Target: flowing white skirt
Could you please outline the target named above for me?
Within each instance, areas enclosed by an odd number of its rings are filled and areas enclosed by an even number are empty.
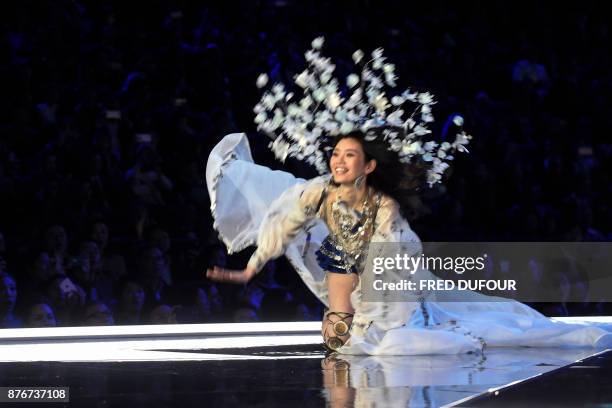
[[[588,324],[568,324],[552,320],[524,304],[510,300],[500,302],[475,292],[451,293],[447,296],[461,296],[461,301],[445,302],[438,296],[437,301],[413,302],[390,302],[386,305],[362,307],[359,284],[351,299],[356,310],[354,322],[373,322],[367,329],[351,328],[351,339],[338,351],[345,354],[395,355],[452,354],[480,351],[484,347],[592,347],[600,349],[612,347],[611,327]],[[285,172],[272,170],[253,162],[247,138],[245,134],[229,134],[211,151],[206,170],[206,176],[215,228],[230,252],[236,252],[256,243],[260,225],[267,212],[289,206],[291,200],[297,200],[305,181]],[[317,265],[315,252],[329,231],[321,221],[309,225],[308,232],[298,234],[284,253],[306,285],[323,303],[327,305],[326,273]],[[284,203],[279,200],[281,194],[291,188],[293,195],[283,195]],[[380,309],[386,309],[385,321],[380,320]]]

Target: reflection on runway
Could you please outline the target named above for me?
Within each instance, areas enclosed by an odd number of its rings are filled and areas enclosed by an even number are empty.
[[[389,356],[350,356],[333,354],[322,360],[324,396],[328,404],[333,407],[357,406],[361,407],[384,406],[436,407],[450,404],[463,398],[481,393],[496,387],[536,376],[584,358],[593,353],[584,350],[570,349],[493,349],[481,354],[468,354],[452,356],[413,356],[409,357]]]
[[[435,407],[455,404],[491,390],[547,373],[586,358],[598,351],[590,348],[559,349],[533,348],[490,348],[478,354],[415,356],[374,356],[326,355],[322,346],[318,322],[299,323],[194,325],[185,327],[117,328],[91,328],[79,333],[75,328],[36,332],[17,329],[0,332],[0,386],[30,386],[34,384],[70,387],[70,407],[106,406],[155,407],[200,407],[205,400],[207,406],[348,406],[371,407],[392,406]]]

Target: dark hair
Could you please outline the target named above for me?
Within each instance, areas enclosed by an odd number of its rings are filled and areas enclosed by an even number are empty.
[[[384,139],[384,131],[389,128],[380,127],[368,130],[366,134],[361,131],[354,131],[337,137],[334,143],[334,148],[341,140],[349,138],[357,140],[361,145],[365,154],[365,161],[376,160],[377,164],[376,169],[368,175],[367,180],[368,185],[397,201],[402,215],[409,220],[415,220],[422,212],[423,204],[420,199],[421,193],[426,184],[428,165],[420,157],[410,163],[400,163],[398,153],[389,149],[389,145]]]

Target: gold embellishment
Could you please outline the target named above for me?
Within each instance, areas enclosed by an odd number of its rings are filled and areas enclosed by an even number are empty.
[[[339,337],[348,335],[351,327],[352,319],[354,315],[352,313],[344,312],[340,312],[326,311],[325,315],[326,324],[331,326],[332,330],[336,336],[329,336],[326,329],[324,332],[324,341],[327,348],[333,351],[335,351],[344,345],[344,340]],[[330,317],[333,316],[340,320],[333,321]]]
[[[358,271],[362,271],[362,265],[365,260],[368,248],[368,244],[374,232],[374,225],[376,216],[382,197],[381,193],[372,194],[372,189],[368,187],[362,205],[361,212],[347,208],[340,195],[336,191],[336,196],[334,201],[328,208],[328,217],[325,217],[330,231],[329,239],[338,250],[342,252],[342,257],[330,253],[323,248],[320,251],[338,261],[342,260],[343,265],[349,272],[352,266],[357,266]]]
[[[330,350],[335,351],[342,347],[344,343],[343,342],[340,338],[336,337],[331,337],[326,340],[326,345]]]

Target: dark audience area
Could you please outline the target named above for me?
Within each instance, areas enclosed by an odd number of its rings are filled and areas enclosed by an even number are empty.
[[[612,173],[610,32],[607,14],[589,1],[571,5],[525,2],[482,2],[458,3],[383,1],[253,1],[223,2],[25,1],[3,3],[0,37],[0,328],[16,327],[319,320],[323,307],[301,282],[284,257],[272,262],[247,286],[211,283],[203,272],[212,265],[243,269],[253,248],[230,256],[214,231],[204,173],[209,150],[228,132],[248,132],[256,162],[306,178],[317,174],[298,162],[277,163],[267,148],[269,139],[256,133],[252,110],[260,96],[254,82],[261,71],[288,85],[304,66],[303,54],[314,37],[325,35],[324,52],[333,57],[341,80],[352,71],[351,53],[358,48],[368,52],[380,45],[397,68],[399,89],[429,90],[436,96],[434,133],[440,134],[447,116],[460,112],[473,139],[467,155],[457,158],[444,184],[425,190],[414,210],[412,225],[423,241],[544,241],[583,242],[612,240]],[[537,303],[538,310],[550,315],[612,315],[609,303]],[[553,276],[572,290],[583,290],[580,275],[570,267]]]

